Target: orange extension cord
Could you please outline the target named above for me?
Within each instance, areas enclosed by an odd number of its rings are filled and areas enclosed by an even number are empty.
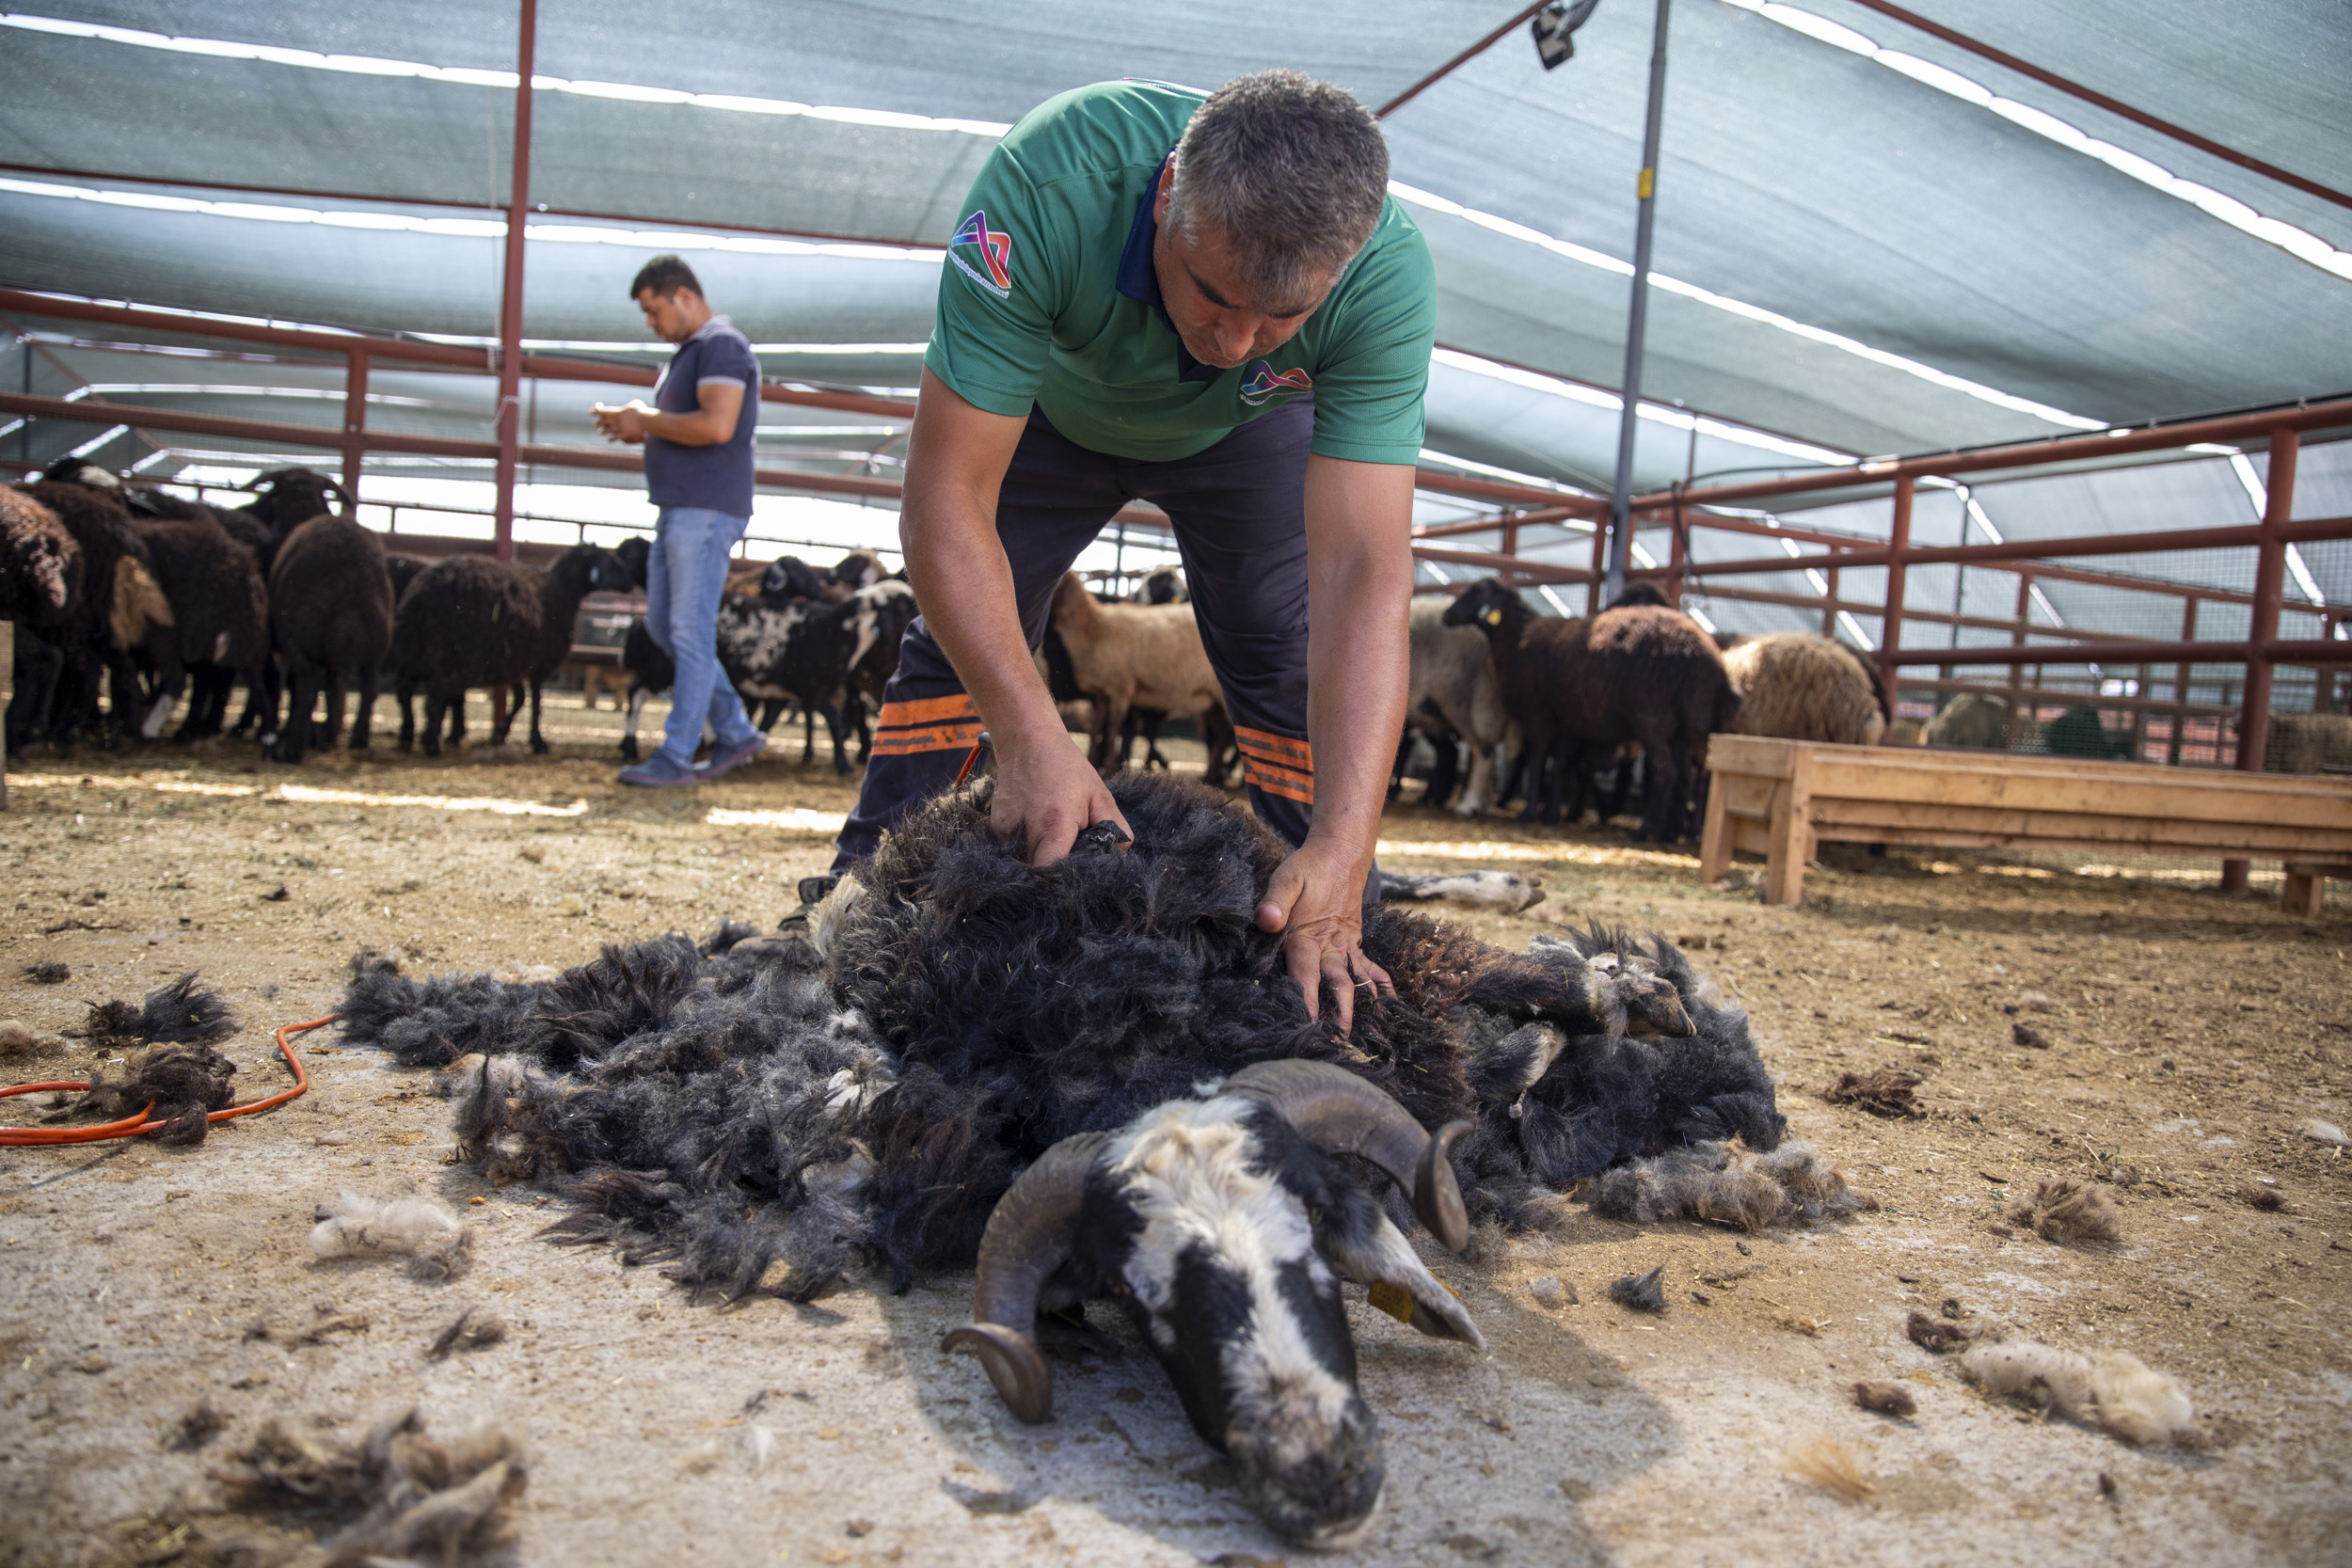
[[[155,1132],[167,1123],[148,1119],[153,1108],[152,1101],[136,1115],[113,1122],[77,1128],[0,1128],[0,1148],[76,1145],[135,1136]],[[305,1093],[310,1085],[308,1071],[289,1038],[291,1034],[307,1032],[335,1022],[341,1014],[330,1014],[314,1021],[282,1026],[276,1033],[276,1041],[294,1076],[294,1086],[268,1097],[208,1114],[208,1122],[218,1122],[269,1110]],[[88,1081],[56,1081],[20,1085],[0,1090],[0,1098],[47,1091],[88,1090]]]

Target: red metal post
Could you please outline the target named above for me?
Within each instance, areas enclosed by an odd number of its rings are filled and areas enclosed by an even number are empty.
[[[2175,708],[2168,762],[2177,766],[2181,761],[2188,713],[2193,665],[2185,661],[2175,665]],[[2181,639],[2185,642],[2195,641],[2200,606],[2199,597],[2194,594],[2185,596],[2183,626]]]
[[[358,497],[364,448],[365,404],[370,369],[370,358],[366,348],[354,348],[347,354],[346,387],[343,414],[342,483],[345,491],[351,497],[355,515]]]
[[[1670,538],[1670,550],[1665,593],[1670,603],[1679,610],[1684,589],[1684,578],[1687,564],[1685,540],[1687,530],[1678,526],[1672,529]]]
[[[1896,657],[1901,643],[1915,485],[1914,478],[1906,472],[1895,482],[1886,569],[1885,595],[1879,657],[1883,687],[1891,698],[1895,695],[1900,670]]]
[[[521,374],[525,262],[534,58],[536,0],[519,0],[518,79],[513,113],[513,164],[506,223],[500,326],[499,395],[495,422],[499,451],[496,472],[495,554],[500,561],[513,559],[514,496],[520,437],[519,379]]]
[[[1834,638],[1836,613],[1840,595],[1839,569],[1834,566],[1826,569],[1824,578],[1827,588],[1822,604],[1820,635],[1825,638]]]
[[[2249,651],[2238,723],[2237,769],[2259,772],[2264,768],[2274,666],[2258,645],[2277,638],[2285,571],[2285,543],[2281,532],[2292,512],[2299,436],[2293,428],[2280,428],[2271,434],[2249,641],[2257,646]],[[2224,893],[2244,893],[2248,884],[2249,862],[2228,859],[2223,863],[2222,884]]]
[[[2009,679],[2009,707],[2004,735],[2004,749],[2014,750],[2020,732],[2020,705],[2022,698],[2023,664],[2022,660],[2010,665]],[[2032,576],[2021,570],[2019,574],[2012,638],[2012,647],[2023,647],[2026,644],[2031,603]]]

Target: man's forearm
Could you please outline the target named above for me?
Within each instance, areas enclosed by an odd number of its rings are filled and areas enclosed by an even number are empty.
[[[1310,740],[1313,753],[1315,800],[1311,838],[1348,848],[1360,865],[1369,868],[1401,727],[1408,676],[1409,648],[1405,630],[1412,585],[1411,558],[1401,552],[1360,546],[1335,552],[1339,559],[1311,564]]]
[[[901,545],[926,624],[963,682],[997,744],[1020,746],[1040,736],[1061,736],[1061,718],[1035,671],[1019,617],[1009,563],[996,534],[991,512],[977,496],[951,492],[909,497],[901,518]]]
[[[732,435],[737,417],[730,413],[723,421],[707,409],[682,414],[650,412],[641,416],[644,434],[685,446],[706,446],[721,444]]]

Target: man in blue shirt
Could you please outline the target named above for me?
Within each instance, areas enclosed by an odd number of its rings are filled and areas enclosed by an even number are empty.
[[[673,702],[661,746],[651,757],[618,773],[620,783],[647,786],[684,786],[728,772],[755,756],[766,744],[716,658],[716,618],[732,550],[747,529],[752,510],[754,457],[760,371],[746,338],[725,317],[713,314],[691,270],[675,255],[664,255],[646,263],[631,283],[631,293],[657,335],[679,347],[656,388],[654,407],[634,400],[623,407],[594,406],[598,430],[613,440],[642,445],[649,499],[660,510],[655,544],[647,562],[647,631],[675,661]],[[715,737],[713,752],[700,768],[691,760],[707,723]]]

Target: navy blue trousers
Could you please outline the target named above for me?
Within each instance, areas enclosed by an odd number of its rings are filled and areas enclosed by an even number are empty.
[[[997,531],[1010,565],[1018,613],[1033,652],[1043,639],[1054,590],[1079,554],[1129,500],[1150,500],[1170,516],[1197,620],[1240,745],[1249,798],[1255,812],[1294,847],[1304,841],[1312,811],[1312,764],[1308,739],[1308,559],[1303,513],[1304,476],[1313,424],[1312,402],[1302,399],[1236,429],[1201,453],[1170,462],[1145,462],[1099,453],[1071,442],[1033,411],[1002,483]],[[890,680],[857,805],[837,841],[836,872],[871,854],[883,834],[911,808],[953,784],[981,727],[977,710],[924,621],[918,617],[905,633],[898,673]]]

